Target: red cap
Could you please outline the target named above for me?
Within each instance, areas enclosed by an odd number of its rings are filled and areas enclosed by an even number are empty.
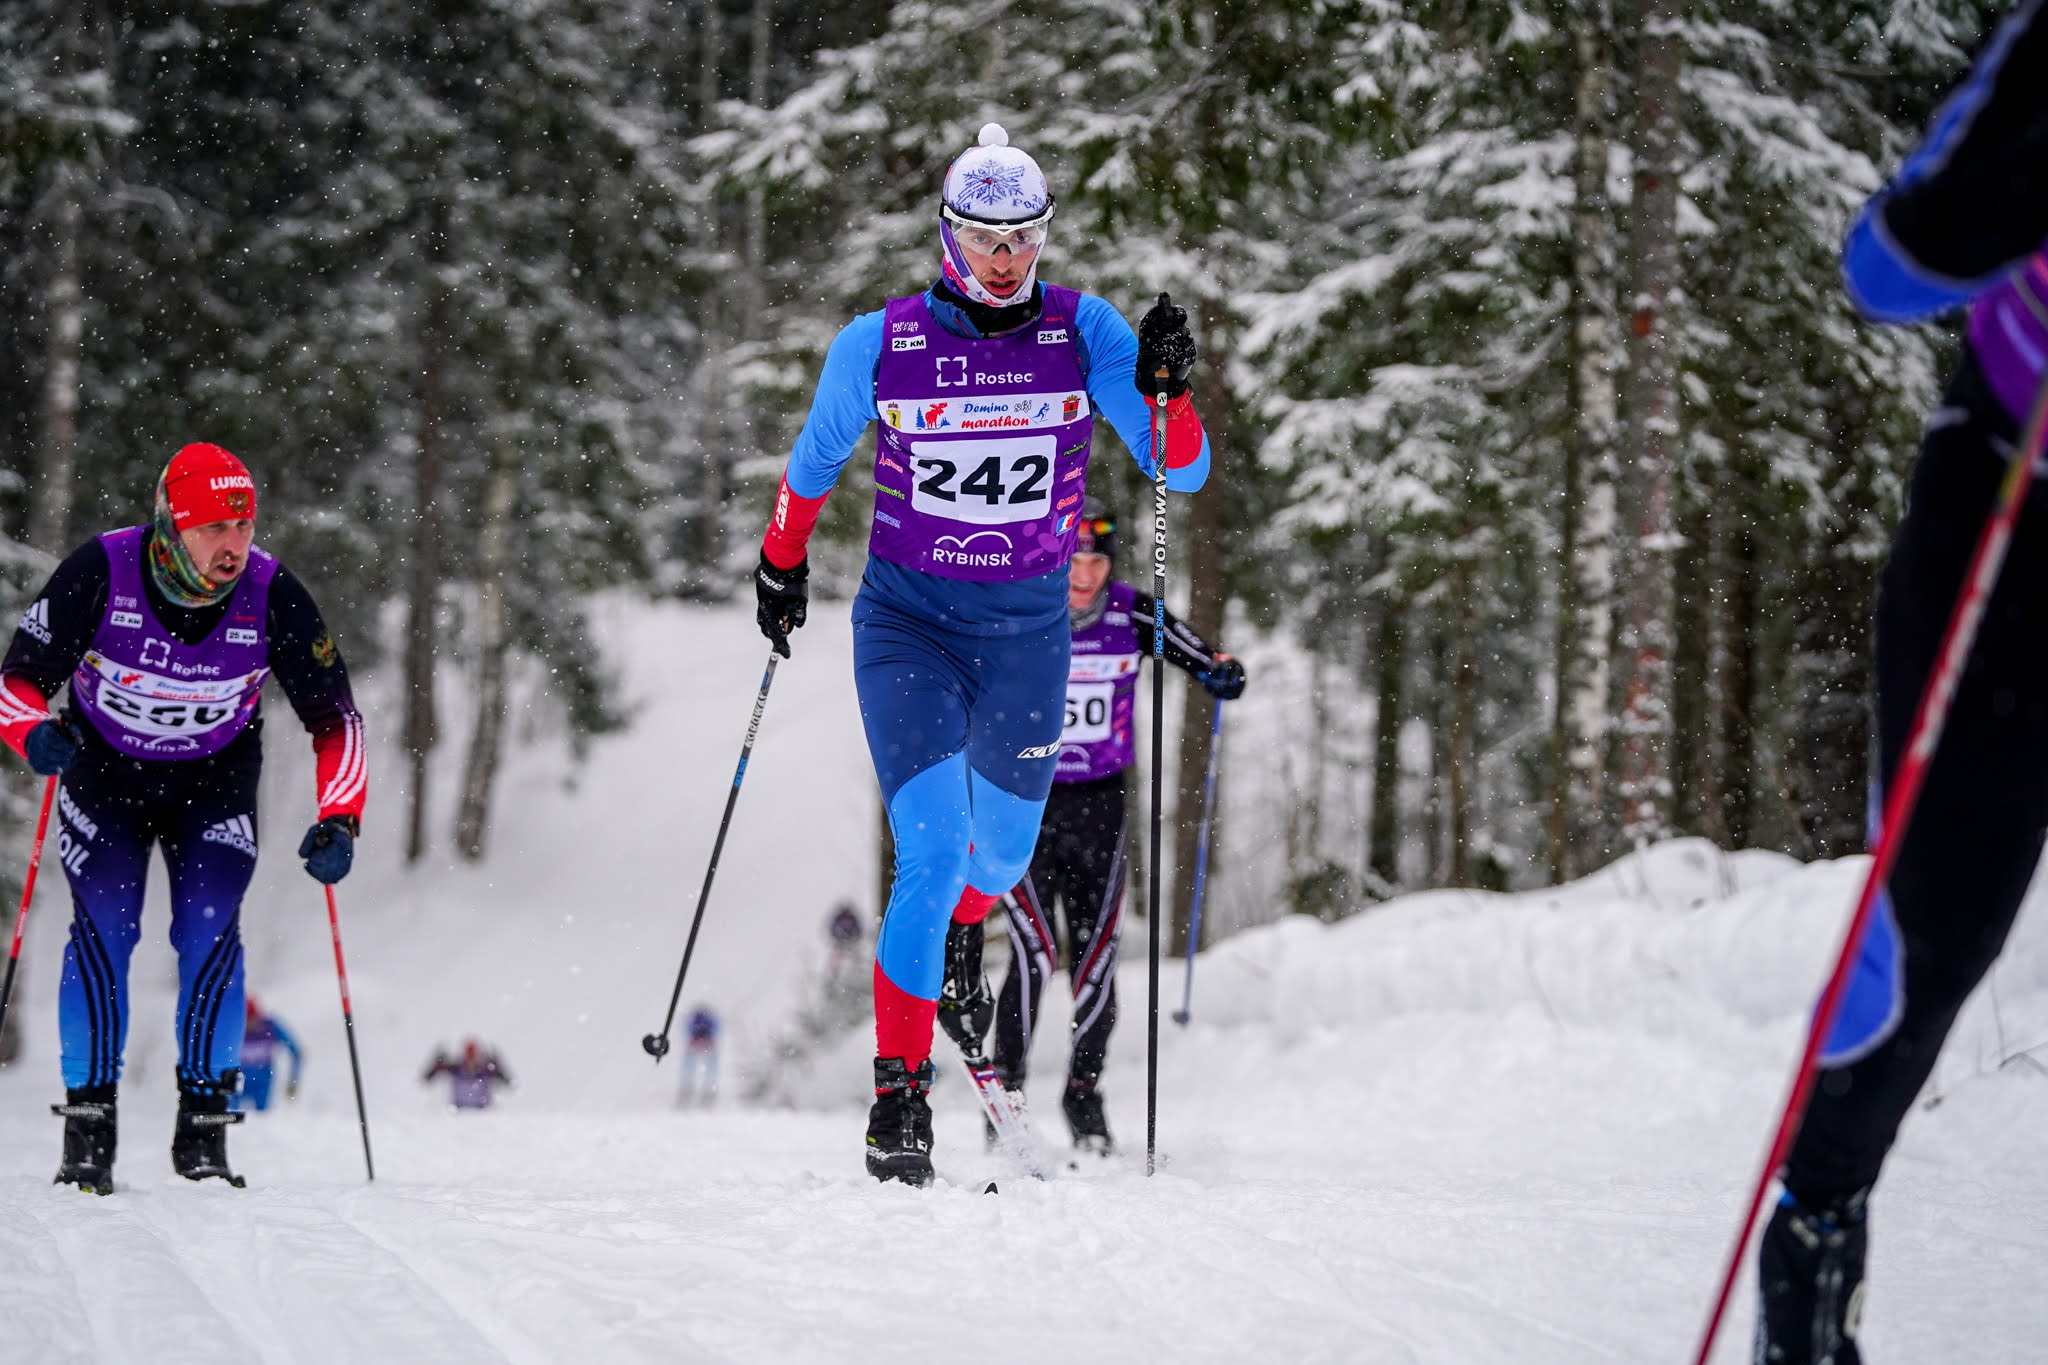
[[[166,467],[160,485],[170,508],[174,526],[181,528],[255,517],[257,504],[255,485],[247,467],[229,451],[210,442],[185,445]]]

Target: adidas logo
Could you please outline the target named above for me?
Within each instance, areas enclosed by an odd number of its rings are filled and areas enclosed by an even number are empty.
[[[216,823],[202,833],[202,841],[220,843],[232,847],[252,858],[257,857],[256,833],[252,818],[247,815],[239,815],[228,820]]]
[[[20,629],[47,646],[53,641],[48,619],[48,603],[46,598],[39,598],[28,608],[20,622]]]

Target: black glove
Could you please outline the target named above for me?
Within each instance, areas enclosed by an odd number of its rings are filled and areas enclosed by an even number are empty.
[[[1168,294],[1162,293],[1154,307],[1145,314],[1138,327],[1138,350],[1135,382],[1139,390],[1151,399],[1163,389],[1168,399],[1177,398],[1188,390],[1188,377],[1199,356],[1195,339],[1187,327],[1187,311],[1171,303]],[[1163,380],[1158,373],[1162,369],[1167,372]]]
[[[63,773],[76,758],[80,750],[80,741],[72,728],[62,720],[52,719],[41,722],[27,734],[24,744],[25,755],[30,766],[38,775],[53,776]]]
[[[352,866],[354,838],[358,827],[354,817],[344,815],[328,816],[310,827],[299,848],[298,854],[305,862],[306,870],[315,880],[330,885],[337,883],[347,875]]]
[[[754,574],[757,597],[757,622],[763,635],[771,641],[776,652],[786,659],[791,655],[788,639],[790,633],[804,625],[807,617],[808,585],[808,565],[805,559],[786,570],[774,566],[763,553]]]
[[[1214,696],[1225,701],[1238,699],[1244,691],[1247,681],[1246,671],[1236,659],[1220,660],[1211,668],[1197,675],[1197,681]]]

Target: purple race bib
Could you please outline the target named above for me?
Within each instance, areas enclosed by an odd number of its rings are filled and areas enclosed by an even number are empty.
[[[156,618],[143,589],[143,548],[149,528],[133,527],[100,536],[110,567],[108,599],[102,620],[71,681],[73,703],[102,738],[124,756],[148,760],[186,760],[217,754],[245,730],[255,714],[269,670],[267,660],[267,598],[278,561],[254,548],[220,625],[199,644],[185,645]]]
[[[1089,627],[1074,630],[1061,750],[1056,763],[1055,782],[1079,782],[1109,777],[1130,767],[1134,760],[1134,705],[1141,652],[1133,605],[1136,591],[1124,582],[1112,581],[1105,588],[1107,599],[1102,612]]]
[[[1043,576],[1064,567],[1073,550],[1093,427],[1074,321],[1077,293],[1046,285],[1043,314],[1035,325],[995,338],[966,338],[950,333],[933,318],[924,295],[892,300],[886,308],[885,344],[876,379],[878,427],[871,554],[907,568],[955,580],[1006,582]]]
[[[1970,343],[1995,393],[2016,421],[2025,424],[2048,369],[2048,253],[2040,253],[1975,302],[1969,317]]]

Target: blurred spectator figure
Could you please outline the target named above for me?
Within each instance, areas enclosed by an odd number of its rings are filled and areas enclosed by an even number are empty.
[[[246,1001],[244,1037],[240,1054],[241,1086],[232,1106],[238,1110],[266,1111],[270,1106],[278,1049],[289,1053],[290,1069],[283,1097],[288,1101],[296,1099],[302,1076],[302,1052],[294,1037],[277,1017],[266,1013],[252,994]]]
[[[457,1109],[476,1110],[488,1109],[493,1100],[495,1086],[512,1084],[508,1073],[496,1053],[486,1049],[474,1037],[464,1040],[459,1058],[452,1058],[445,1050],[438,1050],[422,1077],[423,1084],[445,1075],[451,1079],[450,1104]]]
[[[717,1050],[720,1025],[716,1014],[706,1006],[699,1005],[690,1013],[686,1028],[686,1046],[682,1061],[680,1103],[686,1106],[691,1104],[708,1105],[715,1099],[717,1087]]]

